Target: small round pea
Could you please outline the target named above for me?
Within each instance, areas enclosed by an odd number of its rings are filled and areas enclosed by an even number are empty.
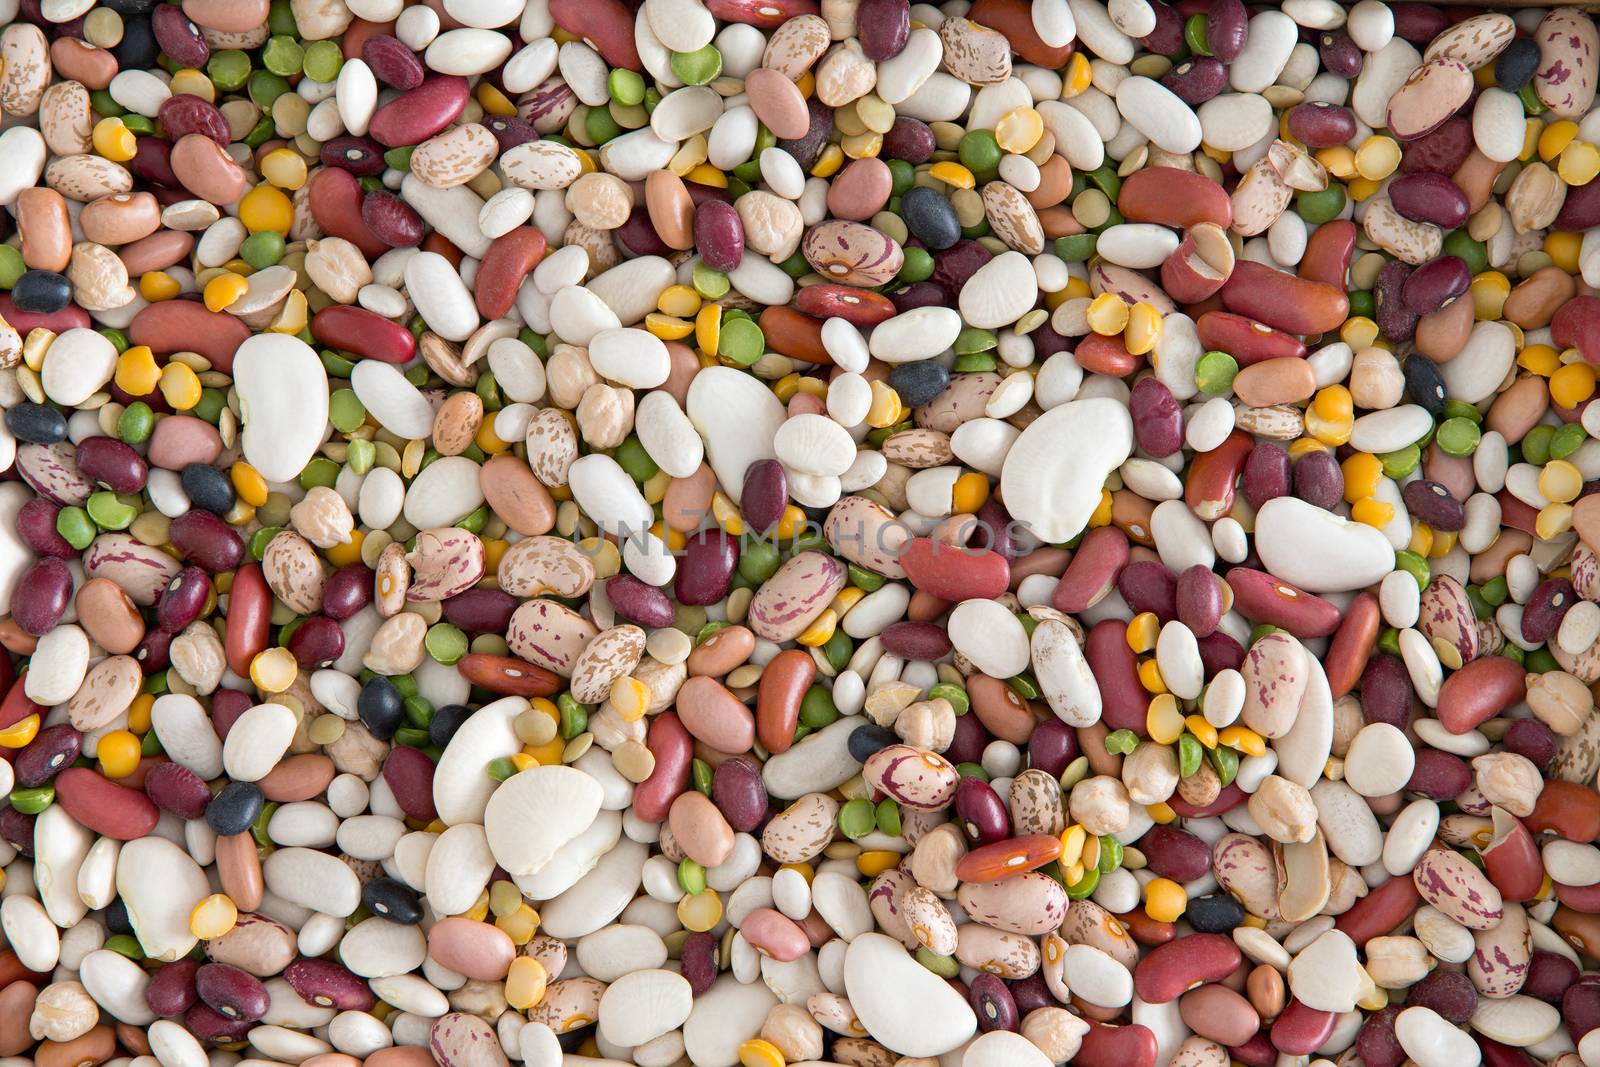
[[[1304,221],[1310,224],[1319,225],[1337,218],[1344,206],[1346,199],[1344,187],[1336,182],[1331,182],[1325,190],[1301,192],[1297,199],[1298,211]]]
[[[1541,466],[1549,461],[1551,457],[1550,445],[1555,433],[1554,427],[1546,425],[1538,425],[1529,430],[1520,443],[1523,458],[1526,462]]]
[[[1197,387],[1208,396],[1222,396],[1231,390],[1233,381],[1238,372],[1238,363],[1231,354],[1214,350],[1206,353],[1196,362],[1195,379]]]
[[[932,277],[936,264],[931,254],[925,248],[913,247],[904,249],[904,260],[898,276],[899,280],[908,283],[920,282]]]
[[[900,809],[898,803],[891,798],[885,798],[876,807],[876,819],[877,829],[881,832],[896,837],[900,836],[903,828]]]
[[[839,713],[828,689],[819,685],[812,685],[802,699],[799,715],[799,721],[809,727],[820,730],[838,719]]]
[[[0,289],[10,290],[20,278],[28,269],[19,250],[15,247],[10,245],[0,245]]]
[[[1476,423],[1466,418],[1454,417],[1445,420],[1440,426],[1436,436],[1436,441],[1442,451],[1453,456],[1468,456],[1475,452],[1481,439],[1481,431]]]
[[[442,665],[451,666],[457,663],[467,654],[468,641],[464,632],[452,624],[441,622],[430,627],[426,633],[424,641],[426,650],[433,659]]]
[[[263,64],[268,71],[283,77],[288,77],[301,73],[305,54],[305,50],[295,38],[287,36],[274,36],[269,39],[262,50],[261,56]]]
[[[693,268],[692,283],[695,290],[704,300],[716,300],[726,295],[731,288],[731,284],[726,274],[708,267],[698,262]]]
[[[251,69],[251,61],[247,53],[239,50],[229,49],[212,53],[206,65],[206,71],[217,89],[226,92],[236,91],[245,84]]]
[[[564,740],[570,740],[587,730],[588,720],[588,709],[577,701],[570,693],[563,693],[558,697],[557,706],[561,721],[561,735]]]
[[[754,585],[758,585],[769,579],[777,570],[782,561],[778,548],[769,541],[750,539],[742,549],[737,566],[738,572]]]
[[[56,531],[73,547],[80,550],[86,549],[94,539],[98,532],[94,523],[82,507],[70,506],[61,509],[56,518]]]
[[[613,100],[628,106],[640,105],[644,102],[646,87],[644,80],[639,73],[622,68],[611,70],[608,80],[608,90]]]
[[[876,827],[876,815],[874,806],[871,801],[864,798],[856,798],[846,802],[840,809],[837,821],[841,832],[852,840],[860,839],[873,831]]]
[[[343,57],[341,49],[335,41],[327,40],[320,40],[306,44],[303,65],[304,73],[314,81],[325,84],[334,82],[343,66]]]
[[[1579,423],[1568,423],[1557,429],[1550,440],[1549,451],[1551,459],[1564,459],[1581,447],[1588,438],[1587,430]]]
[[[992,130],[979,129],[969,131],[963,135],[958,145],[957,152],[961,163],[981,180],[983,176],[997,171],[1003,155]]]
[[[245,239],[240,248],[240,256],[253,267],[259,270],[279,263],[283,257],[285,246],[284,238],[280,233],[268,230],[253,234]]]
[[[723,66],[723,56],[714,44],[708,44],[693,52],[672,54],[670,64],[673,74],[686,85],[696,86],[709,84],[721,74]]]

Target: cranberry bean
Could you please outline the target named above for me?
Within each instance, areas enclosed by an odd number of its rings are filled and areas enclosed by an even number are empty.
[[[421,243],[424,231],[422,220],[415,210],[393,193],[382,190],[374,190],[362,199],[361,216],[368,229],[381,240],[392,247],[413,247]]]
[[[346,350],[364,358],[371,358],[394,364],[404,364],[413,359],[417,342],[409,330],[364,308],[334,304],[313,315],[311,330],[317,341],[334,348]]]
[[[198,96],[180,94],[168,97],[161,105],[159,115],[162,125],[168,136],[174,143],[188,134],[201,134],[225,148],[233,141],[227,121],[214,105]]]
[[[683,976],[690,983],[692,994],[697,997],[710,990],[718,975],[718,959],[719,949],[717,940],[707,933],[698,932],[690,934],[683,944],[680,957]]]

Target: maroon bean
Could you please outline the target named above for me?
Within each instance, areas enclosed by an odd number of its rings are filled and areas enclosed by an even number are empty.
[[[650,219],[647,207],[641,203],[633,209],[621,227],[614,231],[617,241],[635,257],[648,255],[669,256],[674,254],[674,250],[661,238]]]
[[[1578,599],[1572,582],[1566,578],[1551,578],[1541,583],[1534,591],[1524,606],[1521,625],[1524,640],[1533,643],[1544,643],[1555,635],[1566,613]]]
[[[171,632],[155,629],[149,629],[132,655],[140,664],[142,672],[147,676],[166,669],[170,662],[170,644],[174,636]]]
[[[1292,1056],[1307,1056],[1327,1042],[1339,1017],[1337,1013],[1311,1008],[1292,998],[1272,1026],[1270,1034],[1272,1045],[1282,1053]]]
[[[704,263],[713,270],[731,271],[740,263],[744,247],[744,237],[742,223],[737,212],[731,205],[713,201],[703,205],[696,211],[694,225],[694,240]]]
[[[969,279],[983,266],[993,258],[993,253],[974,240],[963,240],[935,254],[935,269],[931,280],[950,294],[959,293]]]
[[[168,583],[156,605],[156,623],[159,628],[170,633],[178,633],[199,617],[212,590],[206,571],[196,566],[189,566],[184,568]]]
[[[1245,649],[1237,640],[1219,630],[1196,640],[1207,677],[1212,676],[1222,669],[1238,669],[1244,661]]]
[[[109,436],[97,435],[85,439],[78,444],[76,458],[80,473],[117,493],[137,493],[144,489],[148,476],[148,467],[144,458],[123,442]]]
[[[1180,882],[1189,882],[1204,876],[1211,868],[1211,847],[1196,835],[1176,827],[1157,824],[1138,840],[1137,847],[1146,857],[1149,867],[1159,875]]]
[[[1429,4],[1408,2],[1395,4],[1391,7],[1394,17],[1395,35],[1419,47],[1425,46],[1449,25],[1449,18],[1440,8]]]
[[[485,116],[483,123],[496,137],[501,154],[522,144],[538,140],[539,136],[537,130],[531,122],[516,116]]]
[[[780,140],[777,145],[793,157],[801,166],[802,170],[808,171],[813,168],[833,134],[833,110],[814,96],[807,100],[809,123],[807,133],[801,138]],[[696,246],[700,245],[697,229]],[[695,187],[691,185],[690,190],[693,196]]]
[[[1407,1058],[1395,1034],[1394,1021],[1404,1006],[1391,1004],[1368,1016],[1357,1035],[1355,1047],[1365,1067],[1398,1067]]]
[[[421,243],[424,228],[420,215],[408,204],[396,195],[385,190],[374,190],[364,197],[361,207],[362,219],[375,236],[392,247],[413,247]]]
[[[1477,1003],[1477,993],[1471,981],[1464,973],[1436,970],[1411,987],[1406,1000],[1407,1005],[1418,1005],[1430,1008],[1450,1022],[1456,1024],[1463,1024],[1470,1020]]]
[[[1413,270],[1410,266],[1397,260],[1384,265],[1373,288],[1376,320],[1384,337],[1398,341],[1409,341],[1414,336],[1419,316],[1403,299],[1404,284]]]
[[[1227,86],[1227,70],[1222,62],[1210,56],[1197,56],[1184,61],[1166,73],[1161,80],[1162,84],[1191,107],[1196,107],[1218,96]]]
[[[1327,102],[1310,102],[1297,105],[1287,114],[1290,132],[1310,148],[1330,147],[1343,144],[1355,136],[1357,125],[1353,113],[1347,108]]]
[[[952,743],[943,754],[947,760],[953,764],[980,761],[984,750],[993,738],[974,713],[956,717]]]
[[[1410,273],[1402,288],[1402,298],[1409,309],[1420,315],[1429,314],[1440,309],[1465,293],[1471,282],[1470,267],[1458,256],[1444,255],[1425,263]]]
[[[243,560],[245,546],[238,533],[215,514],[201,509],[193,509],[172,521],[169,528],[169,540],[184,556],[212,574],[217,574],[237,568]]]
[[[37,816],[20,812],[7,805],[0,808],[0,836],[24,854],[31,856],[33,852],[33,830]]]
[[[1405,792],[1414,793],[1441,802],[1453,800],[1473,784],[1473,769],[1457,755],[1430,748],[1419,748],[1416,752],[1414,770],[1405,787]]]
[[[1565,956],[1545,950],[1536,950],[1532,953],[1527,978],[1519,992],[1559,1006],[1565,992],[1579,978],[1579,968]]]
[[[905,659],[931,662],[939,659],[948,653],[952,647],[949,637],[942,627],[929,622],[902,621],[891,625],[880,634],[885,651]]]
[[[323,613],[334,620],[341,621],[353,616],[373,601],[375,574],[362,563],[352,563],[336,570],[327,579],[324,585],[321,609]],[[451,618],[452,623],[465,629],[470,629],[457,619]],[[458,598],[445,601],[445,610],[448,617],[451,602]],[[502,626],[492,632],[504,632]]]
[[[183,1014],[183,1026],[201,1040],[215,1045],[241,1041],[255,1024],[251,1022],[229,1018],[203,1003],[196,1003]]]
[[[605,586],[605,593],[619,617],[648,628],[661,628],[671,626],[675,616],[674,606],[665,592],[631,575],[620,575],[609,580]]]
[[[1360,684],[1363,717],[1367,723],[1384,722],[1404,730],[1410,719],[1414,690],[1408,673],[1403,663],[1397,658],[1380,653],[1372,656],[1362,673]]]
[[[710,990],[718,975],[718,964],[719,942],[708,933],[696,932],[684,940],[680,955],[682,974],[691,986],[692,995],[697,997]]]
[[[1223,613],[1223,601],[1221,589],[1214,573],[1203,564],[1194,564],[1178,576],[1176,595],[1177,618],[1199,638],[1208,636],[1216,631]]]
[[[1028,767],[1044,770],[1053,776],[1059,777],[1079,753],[1077,738],[1073,729],[1058,719],[1051,719],[1038,725],[1028,739]]]
[[[1024,1018],[1036,1008],[1057,1005],[1042,975],[1037,972],[1025,978],[1012,981],[1009,988],[1018,1012]]]
[[[81,553],[61,536],[56,525],[60,509],[57,505],[41,497],[34,497],[22,506],[16,518],[16,529],[22,539],[36,555],[68,559],[79,557]]]
[[[69,606],[73,592],[73,574],[63,560],[54,556],[46,556],[38,559],[23,572],[16,585],[11,604],[13,621],[25,632],[36,637],[41,637],[51,631],[59,622]]]
[[[226,119],[215,105],[197,96],[186,94],[178,94],[168,97],[160,106],[158,114],[163,128],[168,138],[173,142],[188,134],[199,133],[225,147],[232,142],[231,133]]]
[[[942,286],[930,281],[916,282],[892,293],[890,297],[895,306],[897,312],[902,314],[919,307],[938,306],[950,303],[953,298]]]
[[[969,1003],[976,1014],[980,1031],[985,1032],[1000,1030],[1016,1032],[1019,1028],[1019,1009],[1009,990],[1000,978],[990,973],[978,973],[968,987]]]
[[[856,15],[857,37],[863,52],[870,59],[881,62],[898,55],[905,47],[910,31],[909,0],[862,0]]]
[[[1228,1047],[1232,1059],[1251,1067],[1269,1067],[1277,1060],[1277,1054],[1268,1037],[1267,1032],[1259,1032],[1242,1045]]]
[[[201,68],[206,64],[210,56],[209,48],[198,26],[183,13],[180,7],[162,4],[151,10],[151,29],[162,51],[181,68]]]
[[[1178,616],[1178,580],[1171,570],[1157,560],[1134,560],[1123,567],[1117,578],[1117,589],[1134,613],[1153,612],[1163,624]]]
[[[1591,1031],[1600,1028],[1600,976],[1590,974],[1581,976],[1565,990],[1562,999],[1562,1012],[1568,1032],[1575,1042]]]
[[[195,974],[196,993],[204,1003],[227,1018],[247,1022],[259,1020],[270,1007],[270,996],[261,980],[243,969],[229,964],[210,963],[201,966]]]
[[[386,34],[374,34],[364,41],[362,47],[362,58],[372,70],[377,79],[392,87],[403,91],[414,89],[421,84],[425,76],[425,68],[414,52],[393,36]]]
[[[1554,757],[1557,747],[1554,732],[1540,720],[1530,718],[1516,720],[1511,724],[1502,740],[1505,749],[1528,759],[1543,771]]]
[[[1011,836],[1011,824],[1007,807],[993,787],[981,779],[973,776],[963,776],[958,783],[954,803],[954,810],[957,820],[973,845],[989,844],[1007,839]]]
[[[202,818],[212,798],[207,783],[191,770],[177,763],[161,762],[153,765],[146,777],[144,785],[146,794],[162,810],[186,819]]]
[[[1469,203],[1465,193],[1447,175],[1423,172],[1401,176],[1391,183],[1388,190],[1392,204],[1397,213],[1413,221],[1428,222],[1446,229],[1457,228],[1465,223],[1470,212]]]
[[[1401,167],[1402,174],[1429,173],[1449,176],[1454,173],[1471,153],[1475,145],[1471,122],[1467,118],[1455,117],[1425,136],[1405,143]]]
[[[397,802],[408,817],[424,822],[432,821],[438,816],[433,799],[433,780],[436,766],[431,759],[419,749],[403,745],[397,745],[392,748],[383,768],[384,780],[394,794]]]
[[[384,148],[370,138],[347,135],[342,135],[322,144],[320,151],[320,160],[324,165],[344,170],[358,177],[373,176],[382,173],[386,166],[383,156]]]
[[[1330,72],[1348,79],[1353,79],[1359,74],[1363,63],[1363,54],[1348,33],[1341,29],[1324,33],[1320,36],[1318,44],[1319,57],[1324,68]]]
[[[1291,462],[1287,450],[1274,441],[1261,441],[1251,452],[1246,460],[1242,476],[1242,487],[1245,498],[1251,507],[1258,509],[1269,500],[1290,495],[1292,481]]]
[[[152,136],[141,136],[136,139],[136,152],[134,158],[126,165],[134,177],[142,181],[157,184],[173,190],[181,189],[181,184],[170,166],[171,142]]]
[[[1012,536],[1012,518],[1002,503],[992,497],[980,507],[976,518],[981,530],[974,530],[970,545],[985,548],[1005,558],[1009,564],[1017,559],[1017,545]]]
[[[1570,187],[1562,207],[1553,224],[1554,229],[1580,232],[1600,225],[1600,186],[1591,181],[1583,186]]]
[[[1207,12],[1206,39],[1212,55],[1223,63],[1231,63],[1242,52],[1248,37],[1248,15],[1242,0],[1212,0]]]
[[[1403,501],[1412,517],[1428,523],[1433,529],[1451,532],[1461,531],[1465,523],[1464,505],[1454,497],[1444,485],[1434,481],[1419,479],[1406,484],[1402,492]]]
[[[937,146],[930,126],[920,120],[907,116],[899,116],[883,139],[882,156],[888,159],[898,159],[917,165],[928,160]]]
[[[1293,464],[1293,496],[1327,510],[1333,510],[1343,498],[1344,486],[1343,472],[1333,453],[1321,450],[1308,452]]]
[[[749,757],[740,756],[723,761],[717,768],[713,777],[712,800],[732,828],[737,832],[747,832],[759,826],[766,817],[768,806],[768,796],[762,783],[760,769]]]
[[[18,785],[30,788],[46,784],[76,759],[81,751],[82,735],[70,725],[60,724],[42,729],[28,745],[17,753],[14,763],[15,779]]]
[[[429,77],[418,87],[380,106],[369,121],[369,135],[380,143],[390,148],[418,144],[449,126],[462,112],[469,98],[469,84],[466,78],[452,75]]]
[[[326,667],[341,656],[345,647],[345,636],[340,624],[322,614],[307,618],[295,629],[286,646],[301,667],[315,669]]]
[[[480,589],[474,588],[441,602],[445,618],[452,624],[470,633],[504,633],[519,603],[516,598],[498,589]],[[367,571],[363,587],[371,595],[371,573]],[[324,611],[328,600],[326,588],[324,594]]]
[[[1129,409],[1137,445],[1152,457],[1159,459],[1176,454],[1183,445],[1183,420],[1180,406],[1168,387],[1157,378],[1151,376],[1139,380],[1133,388],[1129,400]]]
[[[691,606],[703,606],[717,603],[727,594],[739,556],[738,540],[719,528],[698,531],[688,538],[675,577],[674,589],[679,603]]]
[[[181,1015],[196,1004],[195,975],[201,964],[192,959],[181,959],[161,966],[154,971],[145,990],[145,999],[150,1010],[163,1017],[173,1017]]]
[[[1051,603],[1058,610],[1071,613],[1084,611],[1101,601],[1116,585],[1119,574],[1128,565],[1130,546],[1126,534],[1116,525],[1107,525],[1092,530],[1084,537],[1052,593]]]
[[[344,1011],[369,1011],[376,1003],[376,999],[365,982],[341,965],[323,959],[300,959],[289,965],[282,976],[299,996],[308,1003]]]
[[[747,469],[743,479],[740,504],[741,514],[750,528],[758,532],[768,531],[781,520],[788,503],[787,475],[781,462],[775,459],[754,461]]]

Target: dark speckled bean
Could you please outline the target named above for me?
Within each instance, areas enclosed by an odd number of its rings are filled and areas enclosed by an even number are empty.
[[[17,754],[14,764],[15,779],[19,786],[34,787],[45,784],[76,759],[81,749],[82,735],[70,725],[60,724],[42,729],[31,743]]]
[[[710,990],[718,975],[718,941],[707,933],[693,933],[684,941],[680,955],[683,976],[689,982],[693,996],[699,996]]]
[[[1405,792],[1418,794],[1440,802],[1452,800],[1473,784],[1473,768],[1456,755],[1429,748],[1418,748],[1416,755],[1414,770],[1405,787]],[[1370,714],[1367,721],[1372,721]]]
[[[1388,190],[1392,204],[1398,214],[1413,221],[1427,222],[1449,229],[1461,226],[1469,215],[1469,205],[1465,193],[1448,176],[1432,173],[1407,174],[1392,182]]]
[[[1002,1030],[1016,1032],[1019,1026],[1018,1006],[1003,981],[994,974],[980,973],[974,977],[968,988],[968,999],[977,1017],[979,1029],[983,1032]]]
[[[1343,144],[1355,136],[1357,125],[1354,115],[1348,108],[1324,102],[1308,102],[1297,105],[1289,112],[1288,119],[1290,132],[1310,148],[1319,148]]]
[[[975,845],[989,844],[1007,839],[1011,834],[1010,816],[1004,802],[988,783],[978,777],[962,777],[956,788],[954,807],[956,818],[971,843]]]
[[[1245,498],[1251,507],[1259,509],[1267,501],[1291,494],[1292,474],[1288,451],[1276,442],[1261,442],[1253,449],[1245,463],[1242,480],[1242,485]]]
[[[55,504],[43,498],[36,497],[25,503],[19,511],[16,520],[17,533],[35,554],[53,556],[64,559],[76,558],[81,553],[61,536],[56,526],[60,508]]]
[[[366,1011],[372,1009],[376,1001],[366,983],[345,968],[328,960],[312,959],[299,959],[285,969],[283,977],[299,996],[308,1003],[334,1008],[341,1011]]]
[[[1360,72],[1363,61],[1363,53],[1346,32],[1341,29],[1321,34],[1318,43],[1319,56],[1324,67],[1329,71],[1347,79],[1354,79]]]
[[[206,782],[191,770],[176,763],[163,762],[154,765],[145,779],[145,792],[159,808],[185,819],[202,818],[212,797]]]
[[[1123,567],[1117,578],[1117,590],[1135,613],[1148,611],[1156,614],[1161,621],[1165,622],[1177,617],[1178,581],[1172,571],[1159,561],[1146,559],[1133,561]]]
[[[12,619],[23,631],[36,637],[41,637],[51,631],[61,619],[70,603],[73,591],[73,576],[65,562],[53,555],[39,559],[26,569],[17,581],[12,601]]]
[[[685,605],[707,605],[716,603],[726,595],[739,559],[738,540],[719,529],[709,529],[697,533],[688,538],[676,572],[674,588],[678,601]]]
[[[1231,63],[1244,49],[1248,36],[1248,15],[1242,0],[1213,0],[1207,12],[1206,39],[1212,55],[1224,63]]]
[[[738,214],[731,205],[715,201],[709,201],[699,206],[695,214],[694,233],[695,243],[705,264],[713,269],[727,271],[738,267],[744,248],[743,228]]]
[[[1402,298],[1409,309],[1419,315],[1425,315],[1437,310],[1465,293],[1471,282],[1471,272],[1465,261],[1459,257],[1446,255],[1437,258],[1411,271],[1402,288]]]
[[[862,0],[856,14],[857,36],[864,54],[873,61],[883,61],[898,55],[905,47],[910,31],[910,13],[908,0]]]
[[[745,473],[740,501],[741,513],[751,529],[763,532],[768,531],[781,520],[789,498],[787,475],[781,463],[775,459],[766,459],[752,463]]]

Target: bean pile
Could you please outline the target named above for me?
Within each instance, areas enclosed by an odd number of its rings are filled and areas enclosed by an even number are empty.
[[[0,641],[0,1067],[679,1067],[1231,1067],[1600,1067],[1600,183],[1599,32],[1587,13],[1316,0],[947,0],[0,0]]]

